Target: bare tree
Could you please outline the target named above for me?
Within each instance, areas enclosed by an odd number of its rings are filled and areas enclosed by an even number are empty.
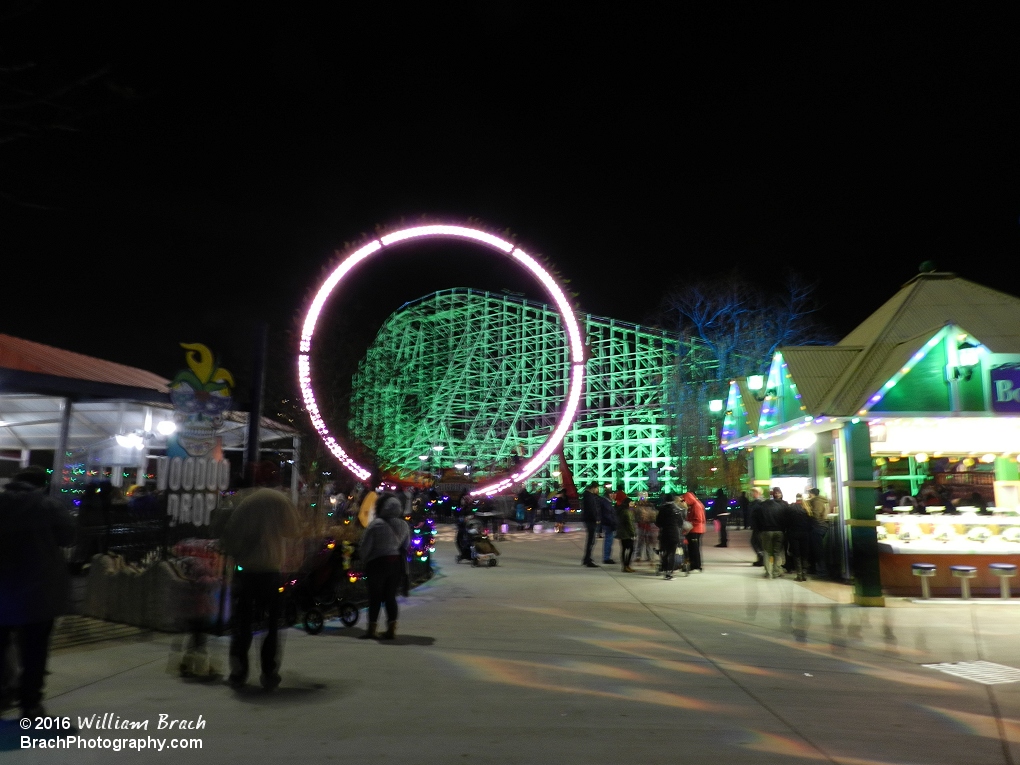
[[[781,290],[770,290],[748,280],[735,272],[725,276],[676,288],[667,295],[664,308],[667,325],[677,330],[685,340],[693,340],[692,351],[714,362],[714,376],[721,381],[764,371],[776,349],[783,345],[810,344],[827,344],[826,333],[813,322],[813,315],[817,309],[815,294],[817,285],[804,282],[799,276],[790,274]]]
[[[788,276],[781,289],[768,289],[734,272],[723,276],[674,288],[663,301],[663,325],[680,333],[682,340],[670,392],[670,403],[676,424],[676,446],[681,480],[690,491],[713,479],[712,468],[724,475],[714,475],[714,483],[725,483],[732,489],[736,488],[729,460],[718,460],[719,417],[709,414],[709,400],[725,398],[730,379],[766,372],[775,350],[783,345],[824,344],[830,342],[825,331],[814,322],[816,286],[793,274]]]

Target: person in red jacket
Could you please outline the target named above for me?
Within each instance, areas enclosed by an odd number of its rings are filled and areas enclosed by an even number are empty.
[[[691,571],[703,572],[703,566],[701,552],[701,540],[705,530],[706,517],[704,506],[692,492],[687,492],[681,498],[688,506],[687,520],[692,524],[692,528],[686,535]]]

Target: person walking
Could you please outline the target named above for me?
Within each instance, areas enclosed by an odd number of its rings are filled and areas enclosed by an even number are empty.
[[[45,468],[31,466],[16,473],[0,495],[0,688],[16,687],[22,718],[46,717],[46,712],[41,704],[52,630],[56,616],[64,614],[70,590],[70,581],[62,548],[73,543],[75,535],[74,522],[66,508],[48,497],[45,491],[47,476]],[[16,641],[22,667],[18,683],[6,675],[13,669],[7,662],[8,646],[12,639]]]
[[[410,533],[408,525],[404,520],[400,500],[392,494],[383,493],[377,502],[375,517],[370,523],[359,542],[358,555],[364,567],[367,578],[369,601],[367,631],[359,638],[364,639],[376,638],[389,641],[395,638],[398,621],[397,591],[405,576]],[[378,616],[384,605],[387,618],[386,632],[377,635]]]
[[[631,573],[635,571],[631,566],[634,544],[634,538],[636,534],[634,515],[629,502],[621,503],[618,495],[615,507],[616,519],[616,536],[620,543],[621,555],[621,568],[623,572]]]
[[[596,536],[596,529],[601,513],[601,507],[600,498],[597,493],[597,481],[592,481],[582,492],[581,500],[582,520],[586,529],[585,548],[582,564],[588,567],[599,567],[592,559],[592,552]]]
[[[616,563],[611,557],[616,527],[616,515],[614,506],[610,498],[611,492],[608,486],[604,489],[604,494],[599,498],[600,502],[600,518],[603,536],[603,564],[612,565]]]
[[[664,498],[664,502],[659,506],[654,524],[658,527],[658,540],[661,568],[665,581],[673,578],[676,552],[680,542],[680,523],[686,511],[674,502],[673,495],[666,494]]]
[[[282,572],[286,554],[286,539],[298,536],[296,511],[288,496],[276,489],[260,488],[247,495],[233,511],[226,522],[221,542],[224,550],[235,562],[231,588],[233,599],[233,625],[229,652],[230,672],[228,683],[237,690],[246,684],[249,671],[249,651],[252,641],[252,630],[264,613],[266,630],[260,649],[261,686],[269,692],[280,684],[280,658],[278,629],[282,608]]]
[[[690,560],[691,571],[703,572],[703,563],[701,551],[701,540],[705,532],[706,519],[704,506],[692,492],[687,492],[680,498],[687,506],[687,519],[693,526],[686,535]]]

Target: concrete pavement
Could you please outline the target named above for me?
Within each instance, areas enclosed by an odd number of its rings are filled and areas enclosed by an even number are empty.
[[[201,748],[170,752],[101,749],[21,750],[19,723],[8,714],[0,725],[5,761],[32,763],[152,763],[164,758],[197,763],[268,763],[302,759],[354,763],[424,763],[621,764],[655,762],[761,764],[828,762],[850,765],[994,765],[1020,763],[1020,682],[988,685],[923,666],[929,664],[984,661],[1020,668],[1020,605],[920,605],[892,598],[883,610],[851,606],[849,587],[830,583],[765,580],[751,565],[746,532],[731,532],[729,548],[714,548],[712,535],[705,537],[705,573],[663,582],[644,563],[631,575],[612,565],[590,570],[580,565],[583,532],[563,534],[519,534],[499,544],[503,554],[495,569],[457,565],[450,535],[441,534],[436,555],[441,571],[401,604],[400,637],[392,643],[357,640],[365,621],[348,630],[335,620],[318,636],[287,630],[281,688],[268,695],[254,685],[237,694],[224,684],[186,681],[169,672],[176,636],[140,633],[109,642],[59,649],[52,656],[45,703],[51,715],[65,716],[80,729],[79,718],[148,724],[148,730],[78,730],[82,738],[200,739]],[[181,732],[156,729],[162,720],[204,721],[204,728]],[[225,665],[226,639],[217,639],[213,650]]]

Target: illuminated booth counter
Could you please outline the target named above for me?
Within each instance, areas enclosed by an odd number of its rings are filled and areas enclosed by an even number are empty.
[[[943,272],[923,272],[912,279],[836,345],[782,347],[775,352],[767,374],[731,381],[720,439],[724,451],[746,450],[751,484],[766,489],[773,484],[776,454],[803,454],[811,476],[809,485],[819,489],[838,518],[830,526],[828,547],[836,553],[824,565],[830,576],[854,584],[854,603],[865,606],[884,606],[884,595],[919,595],[921,581],[910,569],[915,562],[936,565],[936,575],[928,580],[934,593],[958,597],[962,587],[949,568],[955,565],[975,566],[978,577],[970,580],[974,595],[998,594],[1000,580],[987,569],[992,563],[1020,564],[1020,347],[1020,299]],[[946,517],[939,514],[876,513],[876,497],[890,494],[916,496],[921,502],[951,502],[963,512]],[[969,505],[995,506],[994,515],[978,514]]]
[[[943,515],[940,507],[928,508],[928,514],[906,514],[911,508],[902,507],[894,514],[880,514],[876,516],[880,567],[883,587],[887,594],[895,596],[920,596],[921,590],[920,579],[913,574],[912,566],[916,563],[929,563],[937,566],[935,576],[928,579],[932,594],[937,596],[954,597],[960,595],[960,581],[951,575],[950,567],[960,565],[975,566],[978,575],[970,580],[972,595],[999,595],[999,578],[990,571],[989,564],[1008,563],[1020,566],[1020,516],[1011,512],[1001,513],[993,511],[992,515],[978,514],[963,507],[959,514]]]

